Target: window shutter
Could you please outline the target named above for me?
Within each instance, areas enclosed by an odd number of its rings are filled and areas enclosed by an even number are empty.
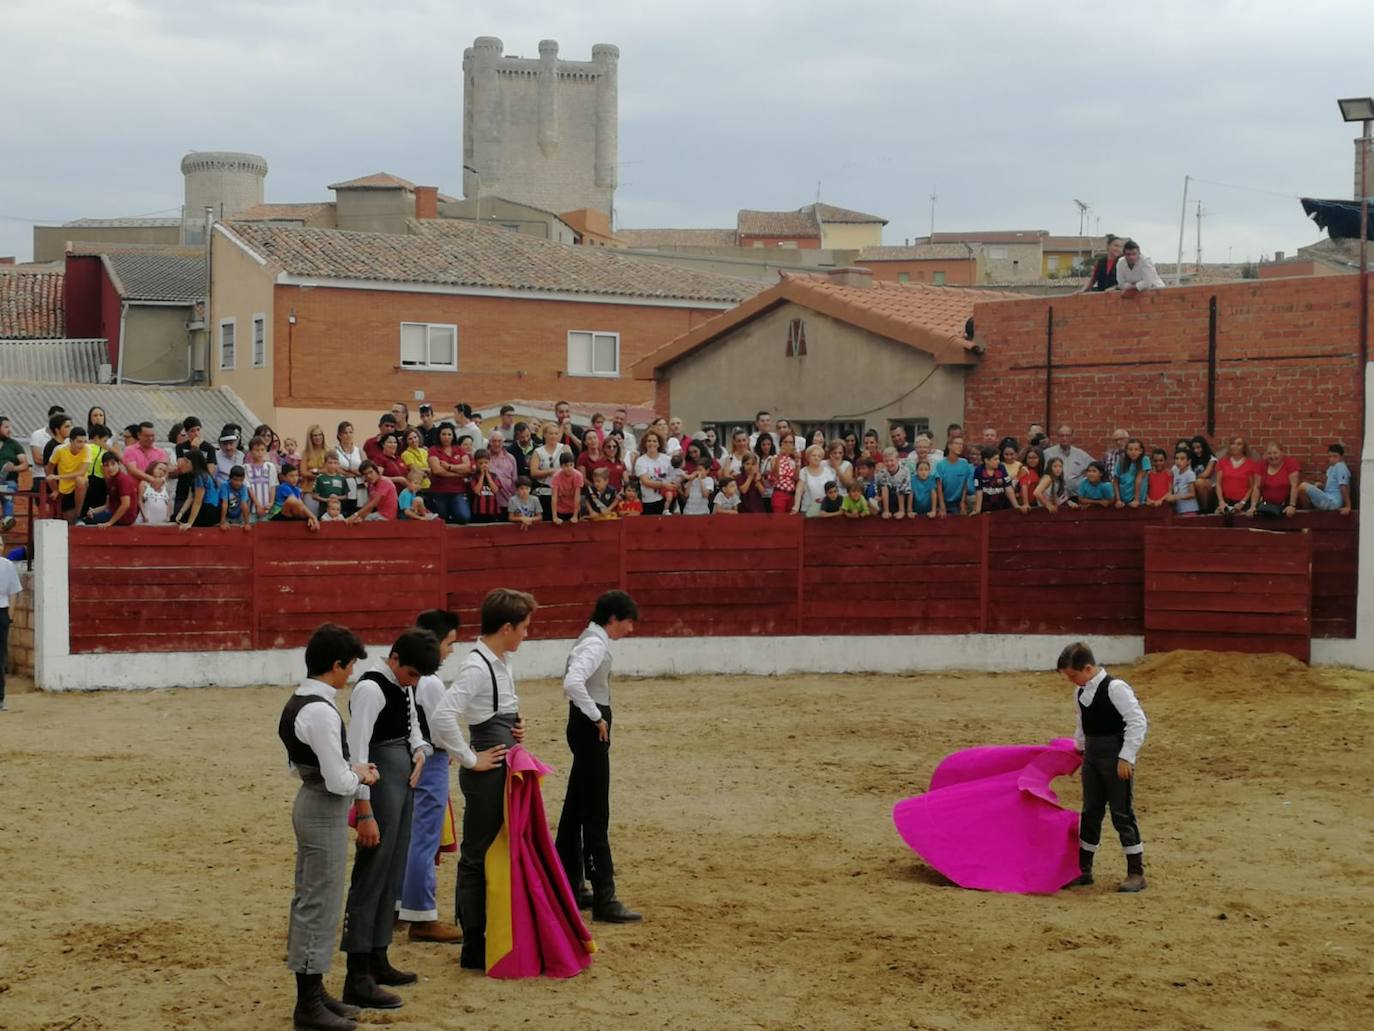
[[[588,375],[594,371],[593,366],[594,334],[587,332],[569,332],[568,337],[568,373],[574,375]]]
[[[400,364],[404,367],[425,366],[428,362],[427,326],[423,324],[410,324],[402,323],[400,334]]]
[[[431,366],[443,368],[456,368],[457,358],[456,330],[449,326],[428,326],[428,361]]]
[[[592,371],[599,374],[613,375],[618,373],[618,342],[616,336],[611,334],[595,334],[593,342]]]

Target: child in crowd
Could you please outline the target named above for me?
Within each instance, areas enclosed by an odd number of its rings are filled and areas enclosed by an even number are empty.
[[[1196,497],[1196,474],[1192,467],[1192,454],[1189,448],[1181,448],[1176,452],[1174,467],[1171,473],[1170,491],[1162,499],[1161,503],[1174,503],[1176,514],[1183,515],[1199,514],[1199,503]]]
[[[325,503],[323,512],[319,517],[321,522],[345,522],[346,519],[342,512],[342,498],[338,496],[330,496]]]
[[[559,456],[559,469],[550,479],[553,500],[552,513],[552,521],[556,526],[565,521],[575,523],[579,521],[580,515],[582,491],[586,482],[584,474],[575,467],[576,457],[571,449],[565,449]]]
[[[682,515],[707,515],[711,513],[710,502],[715,486],[715,480],[711,477],[709,466],[699,466],[683,482]],[[757,472],[759,463],[757,454],[749,453],[745,459],[745,467],[753,469],[754,491],[758,504],[762,506],[762,499],[757,487]]]
[[[499,487],[490,470],[490,450],[483,448],[474,453],[475,470],[470,482],[473,522],[478,523],[490,523],[498,521],[500,517],[500,508],[498,499]],[[425,478],[422,473],[419,481],[411,481],[411,489],[418,493],[420,488],[416,484]]]
[[[911,517],[925,516],[929,518],[945,516],[944,500],[939,487],[939,482],[932,474],[932,467],[929,459],[919,459],[916,464],[916,468],[910,482],[912,496],[911,505]]]
[[[672,514],[681,503],[683,491],[683,483],[686,477],[683,467],[683,457],[680,451],[671,456],[669,468],[663,481],[665,485],[660,491],[664,501],[663,511],[665,515]]]
[[[832,480],[825,483],[824,495],[820,502],[818,507],[806,514],[820,518],[827,518],[838,517],[842,515],[843,500],[840,494],[838,482]]]
[[[739,514],[741,499],[737,480],[733,478],[723,478],[721,486],[714,499],[714,514],[722,514],[735,515]]]
[[[860,481],[856,480],[850,484],[846,497],[841,504],[841,515],[846,518],[865,518],[874,514],[868,500],[863,493],[863,486]]]
[[[241,527],[246,531],[251,528],[252,501],[246,482],[246,470],[241,464],[230,468],[227,482],[220,490],[220,529],[227,530],[232,526]]]
[[[1323,488],[1311,483],[1302,483],[1299,493],[1299,500],[1305,499],[1308,506],[1319,511],[1338,511],[1343,515],[1349,515],[1352,507],[1350,471],[1344,460],[1345,450],[1342,444],[1333,442],[1328,449],[1327,456],[1328,467]]]
[[[1045,471],[1034,491],[1035,500],[1041,507],[1050,512],[1056,512],[1061,508],[1072,504],[1072,499],[1064,473],[1064,460],[1059,457],[1053,457],[1048,461]]]
[[[148,469],[149,479],[143,483],[140,502],[141,522],[147,525],[166,525],[170,520],[170,513],[172,501],[172,493],[167,484],[167,463],[163,461],[155,461]]]
[[[643,504],[635,483],[626,483],[622,489],[619,509],[620,515],[628,517],[643,515]]]
[[[942,510],[948,513],[956,512],[961,515],[967,515],[969,508],[969,496],[973,483],[973,469],[968,460],[963,457],[963,443],[961,438],[951,438],[947,443],[944,458],[936,462],[933,473],[939,484]]]
[[[1023,460],[1020,464],[1020,470],[1016,477],[1016,487],[1023,512],[1037,506],[1035,493],[1044,473],[1042,450],[1031,446],[1027,451]]]
[[[1116,507],[1138,507],[1145,496],[1147,487],[1146,477],[1151,470],[1151,462],[1144,452],[1144,446],[1139,438],[1132,437],[1128,439],[1116,468],[1110,471],[1116,487]]]
[[[854,464],[856,481],[861,484],[864,497],[868,501],[873,512],[877,512],[879,508],[878,493],[876,478],[877,464],[867,456],[859,457]]]
[[[273,503],[267,519],[279,521],[305,520],[309,531],[316,531],[319,527],[318,520],[305,504],[299,485],[299,469],[288,462],[282,464],[280,474],[281,479],[274,493]]]
[[[326,454],[322,472],[315,477],[312,496],[320,507],[324,508],[331,497],[341,498],[341,503],[346,499],[351,499],[353,493],[341,471],[341,465],[338,452],[332,448]]]
[[[290,464],[301,470],[302,460],[300,450],[297,441],[293,438],[285,438],[282,445],[281,458],[283,464]]]
[[[796,454],[795,437],[789,433],[784,435],[779,446],[779,453],[774,462],[772,476],[772,493],[770,501],[771,511],[776,514],[790,512],[794,501],[800,467]]]
[[[543,509],[538,499],[532,495],[533,481],[529,476],[519,476],[516,481],[516,490],[507,503],[508,521],[520,525],[522,531],[527,530],[530,525],[542,521]]]
[[[253,510],[259,520],[267,519],[278,482],[278,471],[276,465],[267,459],[269,443],[265,437],[255,436],[250,441],[248,464],[244,468]]]
[[[348,522],[354,524],[364,521],[395,520],[398,514],[399,500],[394,483],[382,475],[380,467],[370,460],[366,460],[359,466],[368,495],[367,501],[349,518]]]
[[[610,470],[603,466],[593,469],[590,483],[584,490],[583,503],[585,516],[593,521],[617,520],[620,503],[616,490],[610,485]]]
[[[913,499],[910,470],[901,459],[895,447],[888,447],[883,452],[883,467],[877,471],[876,479],[879,507],[883,519],[902,519],[911,517]]]
[[[770,503],[763,495],[763,480],[760,457],[755,453],[746,454],[742,462],[742,471],[735,477],[740,498],[739,510],[744,513],[761,514],[769,511]],[[710,491],[714,485],[707,474],[706,498],[710,496]],[[692,514],[706,514],[700,511]]]
[[[1004,510],[1019,506],[1016,501],[1014,483],[1001,459],[999,450],[994,444],[982,448],[983,463],[974,471],[974,482],[975,490],[972,509],[973,514]]]
[[[1105,468],[1101,462],[1094,461],[1090,463],[1085,471],[1083,480],[1079,484],[1076,502],[1078,507],[1093,507],[1108,508],[1116,505],[1116,494],[1112,483],[1109,479]]]
[[[409,466],[406,477],[406,486],[400,493],[398,499],[399,519],[425,521],[439,518],[437,514],[428,511],[422,495],[422,485],[426,478],[424,469]]]
[[[1150,459],[1150,470],[1147,475],[1147,483],[1145,503],[1149,507],[1159,507],[1174,499],[1168,497],[1172,493],[1176,469],[1169,465],[1167,452],[1161,446],[1151,450]]]

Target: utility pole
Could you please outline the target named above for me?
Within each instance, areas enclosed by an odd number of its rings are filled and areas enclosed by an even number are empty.
[[[1183,193],[1183,198],[1181,207],[1180,222],[1174,281],[1175,286],[1181,285],[1182,261],[1186,215],[1188,187],[1191,177],[1185,174]]]
[[[1196,261],[1195,270],[1201,274],[1202,266],[1201,230],[1202,218],[1204,213],[1201,200],[1196,201]]]
[[[936,189],[933,185],[931,194],[929,198],[930,202],[930,236],[932,239],[935,232],[935,217],[936,203],[938,198]]]

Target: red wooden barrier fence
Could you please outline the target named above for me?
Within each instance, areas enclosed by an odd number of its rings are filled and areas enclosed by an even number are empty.
[[[992,633],[1137,634],[1144,632],[1145,529],[1155,525],[1219,526],[1219,520],[1174,520],[1167,511],[1125,511],[1001,513],[976,519],[856,522],[767,516],[643,518],[601,524],[465,527],[409,522],[325,526],[315,535],[299,524],[267,524],[247,532],[161,528],[73,529],[70,538],[71,640],[73,652],[233,650],[301,646],[315,625],[330,619],[351,626],[369,643],[389,642],[423,608],[444,605],[459,611],[465,627],[475,630],[480,599],[494,586],[529,589],[542,603],[531,633],[536,638],[568,637],[581,631],[596,594],[619,585],[635,595],[643,612],[636,631],[645,636]],[[1357,520],[1332,514],[1306,514],[1296,520],[1265,522],[1266,529],[1309,529],[1313,554],[1312,623],[1315,636],[1354,636]]]

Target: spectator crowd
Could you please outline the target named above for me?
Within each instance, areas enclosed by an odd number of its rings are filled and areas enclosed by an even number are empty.
[[[597,521],[637,516],[787,514],[818,518],[917,520],[1009,510],[1172,507],[1179,515],[1227,513],[1288,518],[1302,508],[1351,512],[1351,479],[1341,443],[1330,444],[1323,483],[1300,482],[1298,464],[1274,441],[1257,454],[1243,437],[1234,437],[1217,451],[1203,435],[1149,444],[1120,428],[1099,457],[1079,445],[1070,426],[1059,426],[1052,437],[1036,424],[1021,439],[987,426],[974,441],[952,423],[939,446],[924,433],[908,441],[906,428],[895,425],[883,441],[876,430],[828,440],[821,431],[804,440],[787,420],[758,411],[752,429],[738,429],[721,441],[713,428],[691,435],[678,418],[658,419],[637,434],[627,426],[624,408],[576,427],[567,402],[559,402],[550,421],[518,421],[513,406],[502,406],[500,424],[486,433],[463,403],[441,422],[430,405],[420,405],[416,421],[399,401],[364,439],[350,422],[308,428],[303,441],[280,437],[268,426],[223,425],[211,440],[195,416],[173,425],[164,441],[148,420],[113,430],[97,406],[81,421],[54,405],[46,424],[21,440],[7,418],[0,417],[0,497],[6,529],[13,524],[13,495],[24,470],[31,470],[50,515],[97,528],[142,524],[246,530],[263,521],[342,522],[407,519],[469,524]]]

